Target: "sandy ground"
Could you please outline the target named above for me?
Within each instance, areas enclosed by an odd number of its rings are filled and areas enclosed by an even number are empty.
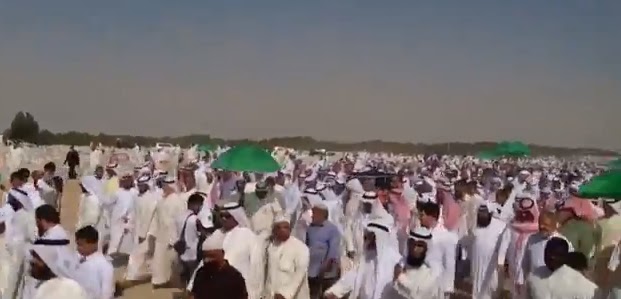
[[[61,203],[61,223],[64,228],[72,232],[74,231],[77,220],[78,209],[80,196],[79,186],[77,181],[68,181],[65,187],[65,191]],[[153,290],[150,284],[143,284],[127,289],[121,298],[128,299],[142,299],[146,298],[151,299],[170,299],[177,290],[173,289],[163,289]],[[125,270],[125,266],[120,266],[115,269],[116,279],[120,280]]]

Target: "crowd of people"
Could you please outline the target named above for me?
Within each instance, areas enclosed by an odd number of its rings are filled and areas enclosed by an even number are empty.
[[[158,170],[151,160],[128,171],[115,163],[95,167],[94,173],[80,178],[81,195],[78,219],[73,237],[61,225],[59,212],[63,181],[55,175],[55,164],[49,163],[41,170],[20,169],[12,173],[0,214],[0,231],[5,245],[0,255],[0,290],[4,299],[65,298],[111,299],[137,284],[149,283],[155,288],[180,288],[189,299],[308,299],[325,298],[376,299],[493,298],[621,298],[621,279],[619,261],[621,254],[621,229],[605,230],[597,221],[607,217],[619,217],[620,205],[602,200],[593,201],[576,196],[579,186],[601,170],[594,165],[582,162],[555,164],[543,159],[479,161],[471,157],[405,156],[353,154],[329,163],[324,159],[307,164],[286,153],[281,171],[273,173],[241,173],[210,168],[212,156],[206,155],[170,171]],[[123,279],[115,281],[113,261],[126,256],[128,260]],[[595,264],[603,249],[612,247],[612,253],[606,256],[605,274],[595,274]]]

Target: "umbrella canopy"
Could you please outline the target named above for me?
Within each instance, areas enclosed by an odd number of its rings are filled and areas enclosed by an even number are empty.
[[[579,192],[580,196],[586,198],[600,198],[598,197],[617,199],[621,199],[621,170],[614,170],[605,173],[601,175],[595,177],[590,181],[580,187]]]
[[[240,171],[261,172],[265,173],[278,171],[281,167],[267,151],[256,146],[250,145],[241,145],[234,147],[223,153],[211,164],[211,167],[231,171]]]
[[[621,169],[621,158],[618,158],[614,160],[609,162],[608,165],[609,168],[614,169]]]
[[[507,142],[509,141],[504,141],[497,144],[495,148],[491,150],[481,152],[478,156],[483,159],[492,159],[500,157],[521,157],[530,156],[531,152],[529,146],[521,142],[517,141]]]

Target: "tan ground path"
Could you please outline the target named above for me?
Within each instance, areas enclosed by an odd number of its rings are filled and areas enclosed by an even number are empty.
[[[80,195],[80,189],[77,181],[68,181],[65,186],[65,191],[62,199],[61,218],[61,225],[72,233],[75,229],[77,218]],[[121,298],[126,299],[171,299],[174,290],[170,289],[166,289],[152,290],[151,285],[149,284],[144,284],[126,290]],[[117,279],[121,279],[126,267],[116,268],[115,272]]]

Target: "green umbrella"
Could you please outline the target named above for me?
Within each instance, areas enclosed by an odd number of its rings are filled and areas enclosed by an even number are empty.
[[[494,149],[486,151],[479,153],[479,157],[485,159],[494,159],[500,157],[521,157],[530,156],[531,152],[529,146],[521,142],[515,141],[512,142],[504,141],[499,143],[498,143]]]
[[[278,171],[281,167],[268,152],[261,148],[251,145],[241,145],[234,147],[223,153],[210,165],[214,168],[232,171],[240,171],[261,172],[265,173]]]
[[[601,175],[595,177],[585,184],[580,187],[579,192],[580,197],[587,198],[600,198],[598,197],[617,199],[621,199],[621,170],[614,170],[605,173]]]
[[[483,151],[478,154],[478,158],[486,160],[490,160],[498,158],[501,155],[498,155],[495,151],[491,150],[487,151]]]
[[[621,169],[621,158],[618,158],[614,160],[609,162],[608,165],[609,168],[614,169]]]

